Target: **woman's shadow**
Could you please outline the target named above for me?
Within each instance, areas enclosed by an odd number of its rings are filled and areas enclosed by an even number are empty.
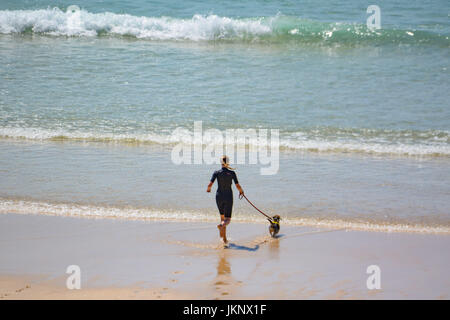
[[[256,251],[260,248],[260,244],[256,244],[252,247],[243,245],[240,245],[233,243],[230,242],[226,248],[227,249],[238,250],[242,250],[252,252]],[[280,235],[277,235],[272,238],[264,240],[263,241],[262,243],[270,242],[268,243],[272,244],[271,247],[273,247],[273,243],[274,241],[277,245],[279,244],[278,239],[284,236],[283,234],[278,234]]]
[[[260,244],[256,244],[252,247],[242,245],[230,242],[228,244],[225,248],[226,249],[238,250],[251,251],[257,251],[262,243],[266,243],[268,242],[271,249],[277,248],[278,250],[279,246],[279,239],[285,236],[283,235],[285,234],[279,234],[271,238],[265,239]]]
[[[233,243],[229,243],[226,249],[238,250],[253,251],[257,251],[259,249],[260,245],[258,244],[253,247],[243,246],[245,245],[240,245]]]

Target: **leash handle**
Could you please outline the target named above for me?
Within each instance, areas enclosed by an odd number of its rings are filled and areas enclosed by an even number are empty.
[[[239,195],[239,199],[245,198],[255,209],[266,217],[267,217],[267,219],[271,222],[272,222],[272,218],[256,207],[243,193]]]

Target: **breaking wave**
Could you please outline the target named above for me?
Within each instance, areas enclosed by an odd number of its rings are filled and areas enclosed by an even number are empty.
[[[158,220],[180,222],[187,222],[191,221],[204,222],[217,222],[217,214],[209,214],[199,211],[178,211],[160,210],[148,208],[118,207],[106,207],[87,205],[53,203],[19,200],[0,199],[0,214],[14,213],[17,214],[36,214],[73,217],[96,218],[108,218],[142,220]],[[322,228],[382,232],[405,232],[435,234],[450,234],[450,226],[443,224],[430,225],[388,221],[375,221],[346,218],[341,219],[337,218],[319,218],[304,216],[306,217],[283,217],[283,225],[300,226],[310,226]],[[233,218],[233,222],[250,223],[267,223],[258,215],[240,215]]]
[[[65,11],[58,8],[34,10],[6,10],[0,11],[0,34],[15,34],[29,33],[56,36],[94,37],[101,36],[127,36],[139,39],[170,41],[176,40],[193,41],[244,41],[262,43],[278,43],[287,42],[310,43],[335,43],[351,45],[363,43],[384,44],[392,43],[399,44],[406,44],[422,43],[449,46],[449,35],[417,30],[389,29],[371,30],[364,24],[340,22],[323,22],[279,14],[274,16],[266,17],[236,18],[213,15],[195,15],[189,19],[183,19],[171,17],[158,17],[136,16],[125,14],[117,14],[109,12],[93,13],[80,9],[75,6],[71,6]]]
[[[348,129],[324,127],[320,128],[288,133],[280,132],[279,149],[283,151],[297,151],[320,152],[377,154],[383,155],[406,156],[419,156],[450,157],[450,132],[441,130],[428,130],[424,131],[404,130],[368,129]],[[179,143],[193,143],[192,135],[188,132],[176,131],[172,133],[158,133],[154,132],[144,133],[116,133],[81,131],[49,130],[38,128],[7,128],[0,128],[0,139],[19,139],[35,141],[64,142],[86,142],[116,144],[143,145],[152,144],[172,146]],[[271,137],[268,131],[267,140],[259,139],[259,134],[257,130],[257,139],[246,140],[245,147],[270,147]],[[213,136],[208,138],[205,134],[202,143],[204,145],[217,143]]]

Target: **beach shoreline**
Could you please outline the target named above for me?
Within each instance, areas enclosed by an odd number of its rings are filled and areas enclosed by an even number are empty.
[[[356,0],[337,3],[326,1],[168,1],[160,2],[86,1],[0,1],[0,229],[0,299],[80,299],[221,300],[450,299],[450,169],[450,72],[449,65],[450,25],[447,1],[422,2],[398,1],[368,5]],[[219,235],[220,214],[232,215],[227,234],[230,244],[225,248]],[[268,220],[281,216],[281,231],[275,239],[269,236]],[[232,168],[237,176],[213,179],[223,165]],[[225,189],[227,195],[221,206],[220,195]]]
[[[450,299],[450,284],[446,273],[449,265],[450,255],[446,249],[450,243],[450,237],[445,235],[367,232],[292,226],[282,227],[279,239],[270,238],[266,226],[260,224],[232,223],[229,229],[230,247],[225,249],[218,238],[217,229],[213,223],[121,220],[113,219],[93,219],[36,215],[1,214],[0,219],[0,299],[232,299]],[[66,272],[69,265],[78,265],[81,271],[81,289],[69,290],[65,284],[69,276]],[[366,284],[369,275],[366,268],[371,265],[378,265],[381,271],[381,289],[369,290]]]

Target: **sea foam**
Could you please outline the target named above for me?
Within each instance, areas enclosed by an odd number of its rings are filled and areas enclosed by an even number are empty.
[[[164,16],[159,17],[143,16],[135,16],[128,14],[118,14],[110,12],[91,13],[85,10],[73,10],[72,5],[68,10],[64,11],[58,8],[31,10],[6,10],[0,11],[0,34],[33,33],[54,36],[64,36],[93,37],[105,35],[112,36],[128,36],[140,39],[168,41],[178,40],[191,41],[244,41],[270,44],[287,42],[292,43],[335,43],[353,45],[362,43],[385,44],[395,43],[400,44],[435,44],[448,47],[450,43],[449,36],[445,34],[436,34],[428,31],[395,29],[370,30],[365,23],[331,22],[324,22],[280,14],[266,17],[252,17],[242,18],[219,16],[214,14],[204,15],[196,14],[191,18],[184,19]]]
[[[450,157],[449,133],[445,131],[434,130],[422,131],[365,130],[361,129],[345,130],[335,129],[330,136],[329,128],[322,128],[320,132],[302,131],[291,133],[281,132],[280,136],[279,147],[281,151],[297,151],[339,153],[356,153],[401,156],[417,156]],[[171,147],[180,143],[192,143],[191,137],[181,132],[172,134],[155,132],[139,133],[134,132],[124,133],[117,133],[74,130],[70,131],[62,129],[56,130],[37,128],[21,128],[5,127],[0,129],[0,139],[8,139],[38,141],[81,142],[90,142],[116,144],[150,145],[155,144]],[[270,148],[271,141],[247,140],[245,147]],[[203,146],[216,144],[213,138],[208,139],[206,135],[202,141]],[[329,136],[323,135],[325,130]],[[373,132],[368,135],[365,131]]]
[[[90,37],[102,34],[130,36],[155,40],[191,40],[195,41],[221,39],[242,38],[248,35],[258,35],[270,33],[271,29],[269,25],[264,25],[261,19],[251,20],[242,20],[214,15],[195,15],[190,19],[179,19],[168,17],[156,17],[134,16],[126,14],[116,14],[108,12],[102,13],[91,13],[84,10],[69,11],[65,12],[57,8],[52,9],[5,11],[0,11],[0,33],[20,33],[28,31],[57,36],[85,36]]]
[[[217,222],[217,214],[209,214],[201,211],[177,210],[160,210],[152,208],[112,207],[113,206],[105,207],[99,206],[68,203],[53,203],[22,200],[0,199],[0,214],[6,214],[10,213],[60,216],[86,218],[96,218],[167,221],[182,222]],[[408,224],[403,222],[383,221],[376,221],[347,218],[320,218],[305,216],[297,217],[283,217],[283,225],[292,226],[309,226],[330,229],[340,229],[379,232],[400,232],[434,234],[450,234],[450,226],[442,224],[433,225],[417,224]],[[266,223],[265,219],[262,219],[260,215],[250,214],[242,214],[237,217],[232,218],[234,222],[246,223]]]

